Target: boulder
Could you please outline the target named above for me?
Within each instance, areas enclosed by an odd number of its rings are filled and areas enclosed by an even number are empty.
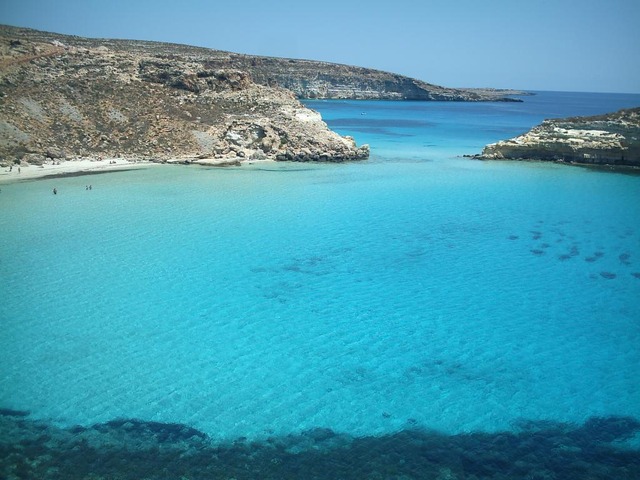
[[[47,158],[43,155],[35,153],[27,153],[22,157],[22,161],[27,163],[31,165],[42,165],[46,162]]]
[[[47,148],[46,153],[46,157],[53,159],[66,159],[66,153],[60,148],[56,146],[52,146]]]

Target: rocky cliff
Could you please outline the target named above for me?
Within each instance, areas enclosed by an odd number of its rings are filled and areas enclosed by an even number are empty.
[[[74,157],[129,157],[160,161],[174,159],[220,162],[254,159],[341,161],[367,158],[368,146],[357,147],[354,140],[330,131],[318,113],[304,107],[291,91],[275,86],[268,87],[254,82],[247,70],[237,69],[233,62],[208,62],[219,54],[203,49],[147,42],[92,40],[0,26],[0,163],[6,164],[18,160],[37,165],[47,160]]]
[[[486,146],[479,158],[486,159],[522,159],[571,162],[583,164],[627,166],[640,166],[640,107],[597,116],[547,120],[523,135]]]
[[[335,99],[372,99],[395,100],[440,101],[506,101],[517,102],[522,101],[508,95],[524,94],[524,92],[489,89],[458,89],[442,87],[404,76],[382,71],[358,67],[313,61],[249,56],[231,54],[230,59],[235,67],[249,72],[256,82],[265,85],[277,85],[292,91],[300,98]],[[219,65],[225,63],[218,60],[210,63]]]

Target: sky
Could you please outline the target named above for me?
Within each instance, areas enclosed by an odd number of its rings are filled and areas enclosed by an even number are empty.
[[[249,54],[328,61],[379,69],[410,76],[434,84],[450,87],[487,87],[538,90],[640,93],[640,0],[313,0],[137,0],[0,0],[0,23],[86,37],[150,40],[187,44]]]

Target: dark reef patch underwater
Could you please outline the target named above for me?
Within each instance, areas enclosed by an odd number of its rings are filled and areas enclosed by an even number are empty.
[[[389,435],[374,437],[353,437],[336,433],[329,429],[314,429],[299,434],[253,442],[242,439],[223,444],[214,444],[205,434],[185,425],[122,419],[87,427],[61,428],[29,418],[25,411],[0,410],[0,479],[124,480],[129,479],[326,479],[429,479],[448,480],[513,479],[543,480],[600,479],[633,480],[640,478],[640,452],[621,443],[640,433],[640,421],[627,417],[591,418],[582,425],[547,422],[522,421],[513,432],[481,433],[450,435],[421,430],[405,430]]]

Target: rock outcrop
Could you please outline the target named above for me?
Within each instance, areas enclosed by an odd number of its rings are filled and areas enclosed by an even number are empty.
[[[185,47],[147,42],[101,41],[45,33],[11,27],[0,27],[0,162],[5,164],[19,160],[34,164],[74,157],[121,157],[161,161],[172,160],[220,163],[242,159],[265,159],[311,161],[340,161],[368,158],[369,146],[358,147],[351,137],[343,137],[328,129],[318,113],[303,106],[291,91],[277,86],[266,86],[255,83],[247,71],[235,68],[230,64],[213,66],[206,61],[208,51],[200,49],[199,56],[182,54]]]
[[[640,107],[597,116],[547,120],[523,135],[507,140],[487,145],[478,159],[516,159],[554,161],[599,165],[630,166],[640,166]]]

